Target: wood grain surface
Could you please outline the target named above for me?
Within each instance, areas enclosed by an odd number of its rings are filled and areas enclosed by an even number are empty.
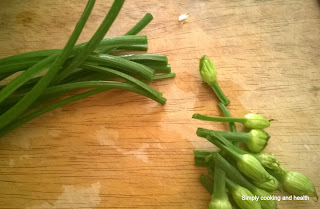
[[[153,82],[152,86],[163,93],[168,100],[164,106],[136,94],[115,90],[99,94],[52,111],[28,123],[0,139],[0,208],[20,209],[105,208],[157,208],[162,209],[185,208],[203,209],[207,208],[210,197],[199,181],[199,175],[206,170],[194,166],[192,149],[217,149],[203,139],[196,136],[195,132],[198,127],[227,130],[226,124],[205,122],[191,119],[193,112],[218,116],[222,115],[217,106],[217,99],[209,88],[202,82],[198,71],[199,59],[204,54],[208,55],[217,66],[220,85],[231,101],[229,108],[233,116],[242,116],[249,112],[257,112],[275,120],[267,131],[272,136],[266,151],[273,153],[286,168],[304,173],[311,178],[320,193],[320,140],[320,98],[320,11],[319,0],[246,0],[184,1],[128,0],[107,36],[122,35],[149,11],[155,18],[141,34],[149,35],[149,53],[159,53],[167,55],[173,71],[178,75],[175,79]],[[71,33],[85,6],[86,1],[66,0],[49,1],[39,0],[0,0],[0,58],[22,52],[63,47]],[[87,41],[93,34],[111,5],[111,0],[98,0],[91,16],[78,42]],[[319,208],[319,202],[309,201],[281,201],[277,204],[279,209]],[[190,14],[184,25],[177,20],[180,14]]]

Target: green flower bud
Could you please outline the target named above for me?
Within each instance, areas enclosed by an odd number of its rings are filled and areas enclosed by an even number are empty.
[[[265,182],[271,180],[272,177],[271,176],[264,168],[261,164],[255,157],[250,154],[243,154],[239,160],[237,160],[237,166],[240,171],[247,176],[252,179],[261,182]]]
[[[265,190],[269,192],[272,192],[278,189],[279,187],[279,183],[277,179],[272,176],[271,175],[272,179],[266,182],[262,182],[262,183],[258,181],[252,181],[253,184],[259,188]]]
[[[205,81],[213,90],[218,98],[224,105],[228,105],[230,102],[230,100],[229,100],[221,89],[217,81],[217,72],[216,68],[209,58],[205,55],[200,60],[200,73],[203,81]]]
[[[219,199],[215,198],[211,200],[209,204],[209,209],[232,209],[232,206],[228,199],[222,198],[224,199]]]
[[[216,68],[210,59],[205,55],[200,59],[200,73],[203,80],[204,81],[210,85],[216,82],[217,78],[216,79],[217,72]]]
[[[250,196],[250,197],[254,196],[249,190],[245,188],[238,185],[237,185],[232,188],[231,193],[232,196],[237,205],[242,209],[261,209],[261,205],[259,201],[245,200],[244,201],[243,196],[247,197]]]
[[[258,114],[252,113],[250,113],[244,116],[245,120],[246,119],[243,124],[244,124],[245,127],[251,129],[262,129],[266,128],[270,126],[270,121],[266,119],[262,116]]]
[[[300,195],[298,196],[307,195],[310,197],[318,197],[317,193],[313,184],[311,180],[306,176],[298,172],[289,172],[291,171],[287,172],[282,176],[281,181],[282,184],[284,189],[289,193],[295,195]]]
[[[251,136],[247,143],[246,144],[250,150],[251,151],[257,153],[262,151],[266,146],[270,137],[266,132],[260,129],[252,129],[249,133]]]
[[[280,164],[278,160],[275,158],[273,154],[269,153],[261,153],[257,154],[254,154],[254,155],[259,161],[261,163],[263,167],[268,168],[272,170],[281,170]]]
[[[276,201],[274,200],[261,200],[261,197],[266,197],[270,196],[270,193],[267,192],[263,190],[259,189],[255,189],[252,193],[255,195],[256,195],[260,197],[259,200],[262,209],[275,209],[277,208]]]

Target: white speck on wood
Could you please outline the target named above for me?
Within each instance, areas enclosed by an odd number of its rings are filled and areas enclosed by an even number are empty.
[[[188,14],[184,14],[179,16],[179,21],[184,21],[190,16]]]

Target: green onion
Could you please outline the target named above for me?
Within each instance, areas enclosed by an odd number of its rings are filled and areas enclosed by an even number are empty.
[[[61,53],[51,66],[50,66],[48,71],[41,79],[20,101],[7,111],[0,116],[0,129],[3,128],[14,120],[26,110],[40,95],[46,88],[53,79],[58,71],[65,61],[70,55],[75,44],[89,16],[96,0],[90,0],[87,5],[84,12],[81,17],[74,30],[65,47]]]
[[[141,64],[129,61],[120,57],[104,54],[103,55],[95,56],[89,56],[86,63],[93,63],[107,67],[113,68],[124,71],[128,73],[132,72],[132,73],[136,74],[149,81],[152,81],[153,76],[154,72],[153,70]]]
[[[14,79],[8,84],[1,89],[0,94],[0,103],[2,102],[11,94],[17,89],[25,83],[30,80],[36,75],[38,74],[45,69],[57,58],[57,54],[54,54],[46,58],[34,65],[32,67],[25,71]]]
[[[246,128],[253,129],[262,129],[266,128],[270,126],[270,121],[266,119],[262,116],[258,114],[250,113],[241,118],[231,117],[213,117],[199,114],[195,114],[194,113],[193,118],[207,121],[227,122],[238,122],[243,124]]]
[[[137,62],[144,65],[152,65],[164,67],[168,65],[168,59],[165,55],[155,54],[131,54],[127,55],[120,55],[119,57],[132,61]]]
[[[142,88],[144,89],[155,96],[160,98],[161,96],[162,98],[162,93],[159,92],[149,86],[141,81],[133,77],[115,70],[110,69],[110,68],[88,64],[84,64],[80,67],[91,70],[99,72],[104,72],[110,74],[115,75],[122,78],[126,80],[134,83],[138,85]],[[165,103],[165,100],[164,101]]]
[[[0,130],[0,137],[8,133],[16,128],[33,119],[47,112],[67,104],[84,98],[101,92],[106,91],[112,88],[117,88],[135,92],[153,99],[159,99],[157,98],[153,98],[153,96],[137,87],[133,84],[124,83],[111,81],[103,81],[99,82],[89,82],[79,83],[67,84],[63,86],[59,89],[52,90],[51,94],[53,94],[62,91],[68,91],[73,89],[82,88],[92,87],[96,87],[96,89],[79,94],[57,102],[24,115],[19,119]],[[163,101],[158,101],[161,102]]]
[[[130,35],[137,34],[147,25],[152,21],[153,17],[150,13],[147,13],[135,26],[128,31],[125,35]]]

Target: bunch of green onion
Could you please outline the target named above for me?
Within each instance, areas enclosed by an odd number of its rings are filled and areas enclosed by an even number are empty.
[[[0,137],[29,121],[45,113],[61,106],[101,92],[113,89],[120,89],[134,92],[149,98],[163,105],[166,101],[160,92],[150,87],[147,83],[158,79],[162,79],[174,77],[175,73],[171,73],[171,68],[165,55],[155,54],[130,54],[114,55],[118,50],[142,51],[146,51],[148,47],[147,41],[147,37],[142,35],[137,35],[153,18],[151,14],[147,14],[131,29],[123,36],[104,38],[106,34],[116,18],[125,0],[115,0],[100,26],[89,41],[76,45],[76,42],[95,4],[95,0],[89,0],[80,19],[68,41],[63,49],[58,49],[44,50],[24,53],[0,59],[0,80],[2,84],[0,87]],[[75,89],[84,89],[84,92],[62,99],[61,96]]]
[[[200,73],[202,78],[214,91],[220,101],[219,106],[225,117],[213,117],[200,114],[194,114],[192,118],[208,121],[228,122],[230,131],[220,131],[198,128],[197,135],[206,139],[218,147],[220,151],[214,151],[194,150],[195,162],[196,166],[206,166],[208,169],[208,175],[201,174],[200,181],[211,194],[211,200],[209,204],[209,209],[227,209],[237,207],[244,209],[272,209],[277,208],[276,204],[276,200],[262,200],[261,197],[269,197],[270,193],[281,188],[291,195],[301,196],[305,195],[319,199],[312,181],[306,176],[298,172],[288,171],[282,167],[273,154],[265,153],[261,153],[266,146],[270,137],[263,129],[270,127],[270,121],[258,114],[250,113],[242,117],[232,117],[227,108],[230,101],[222,91],[217,82],[217,70],[211,61],[207,56],[203,56],[200,61]],[[235,122],[242,123],[250,132],[237,132]],[[248,150],[240,149],[238,142],[245,144]],[[258,200],[246,199],[242,197],[255,197],[260,197]],[[235,201],[231,202],[228,197],[228,194]]]

